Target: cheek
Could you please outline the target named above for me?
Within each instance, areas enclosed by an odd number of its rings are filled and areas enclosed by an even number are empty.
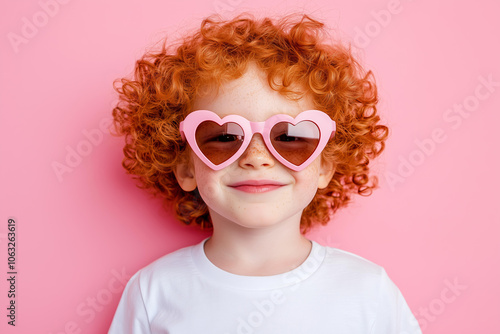
[[[313,188],[317,188],[319,177],[320,166],[317,160],[316,160],[308,166],[308,167],[301,171],[296,173],[296,178],[297,182],[299,182],[305,185]]]
[[[318,189],[319,175],[319,164],[313,163],[302,171],[296,173],[295,177],[296,183],[299,189],[298,195],[305,200],[311,201],[314,197]]]
[[[197,187],[200,194],[205,203],[209,206],[213,205],[216,200],[220,195],[221,191],[221,185],[220,180],[222,179],[224,172],[220,171],[215,171],[210,168],[204,164],[201,160],[197,159],[194,162],[194,166],[196,178]]]

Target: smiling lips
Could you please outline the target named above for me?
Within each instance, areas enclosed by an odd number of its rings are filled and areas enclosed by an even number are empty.
[[[279,188],[285,185],[282,183],[270,180],[249,180],[235,183],[229,186],[238,190],[249,193],[261,193],[271,191]]]

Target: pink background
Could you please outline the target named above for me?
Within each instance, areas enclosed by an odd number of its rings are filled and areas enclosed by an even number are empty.
[[[160,201],[137,188],[121,167],[123,140],[102,132],[117,97],[112,88],[112,80],[129,74],[145,49],[167,33],[172,41],[186,29],[197,28],[203,17],[218,11],[228,17],[247,10],[259,15],[307,10],[339,33],[344,40],[355,40],[362,62],[375,72],[381,98],[380,111],[392,131],[387,148],[375,167],[380,176],[380,188],[367,198],[357,197],[351,206],[336,215],[329,226],[315,231],[308,236],[323,244],[351,251],[385,267],[393,281],[398,285],[426,333],[499,333],[500,295],[500,237],[498,132],[500,97],[499,3],[495,1],[364,1],[304,0],[271,2],[267,0],[167,1],[61,1],[12,1],[2,0],[0,42],[0,159],[0,279],[0,333],[106,333],[128,277],[152,261],[176,249],[199,242],[209,234],[178,224],[170,213],[163,211]],[[17,327],[7,326],[7,221],[10,216],[17,221]],[[82,152],[79,160],[73,157],[66,172],[57,176],[53,164],[67,165],[66,160],[74,150]],[[462,117],[453,107],[465,110]],[[485,87],[488,78],[495,83]],[[23,39],[18,45],[11,38]]]

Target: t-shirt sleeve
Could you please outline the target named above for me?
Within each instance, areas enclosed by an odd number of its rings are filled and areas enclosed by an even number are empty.
[[[380,303],[377,312],[377,316],[371,330],[370,334],[420,334],[422,333],[417,320],[411,311],[398,287],[396,286],[388,276],[385,270],[383,269],[381,277],[379,293],[380,293],[379,298]]]
[[[140,275],[141,271],[139,271],[131,277],[124,290],[108,332],[108,334],[151,334],[147,313],[141,290],[140,279]]]

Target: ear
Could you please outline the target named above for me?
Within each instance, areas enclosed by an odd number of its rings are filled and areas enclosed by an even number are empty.
[[[189,157],[183,160],[177,164],[177,165],[174,169],[174,174],[180,187],[185,191],[189,192],[195,190],[197,186],[196,181],[194,167],[192,161]]]
[[[321,157],[320,176],[319,174],[318,185],[318,189],[323,189],[327,187],[331,180],[334,174],[336,169],[336,165],[333,161],[329,161]]]

